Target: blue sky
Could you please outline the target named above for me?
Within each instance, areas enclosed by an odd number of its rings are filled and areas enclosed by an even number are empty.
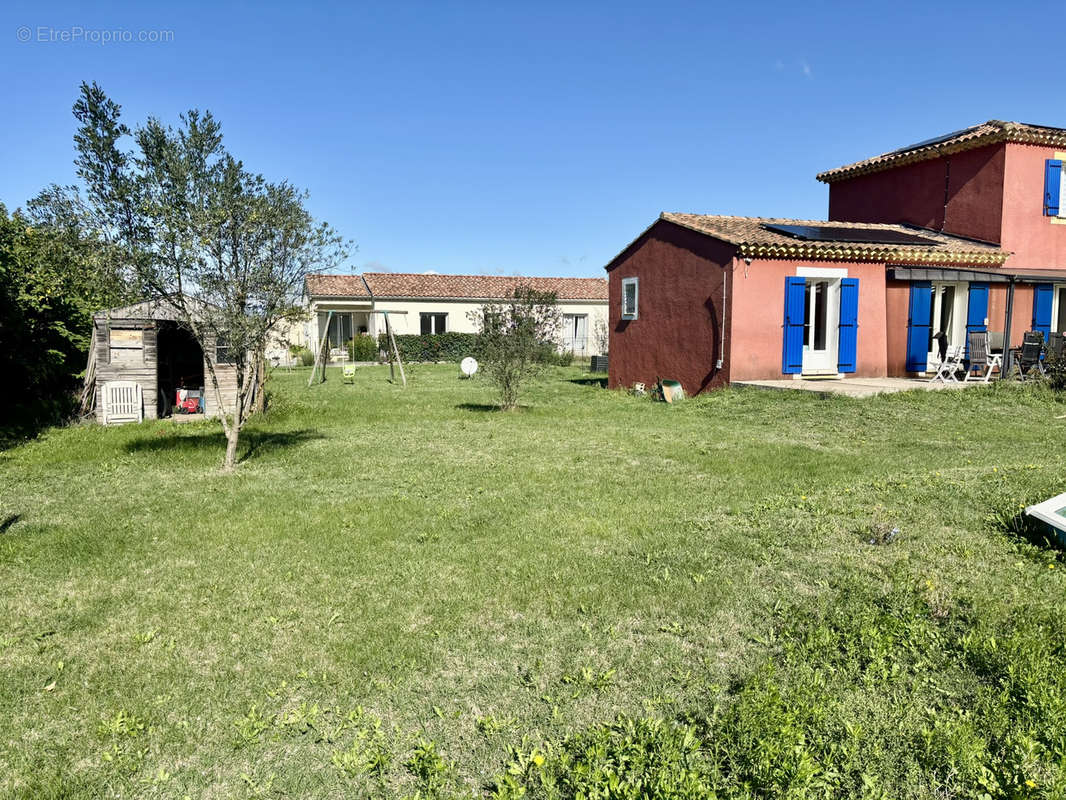
[[[49,183],[74,181],[71,108],[81,80],[96,81],[119,103],[130,126],[152,115],[171,122],[187,108],[210,109],[223,124],[227,145],[250,169],[309,189],[311,210],[359,245],[346,267],[397,271],[592,276],[662,211],[825,218],[828,189],[813,179],[816,172],[992,118],[1066,127],[1061,3],[1041,3],[552,3],[264,3],[71,4],[9,2],[0,7],[0,56],[5,114],[0,130],[0,200],[12,210]],[[168,31],[169,42],[104,42],[104,31]]]

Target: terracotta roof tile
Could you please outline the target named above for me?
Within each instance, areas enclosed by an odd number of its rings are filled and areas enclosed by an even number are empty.
[[[370,296],[360,276],[356,275],[312,274],[306,277],[306,285],[307,293],[312,296],[347,297],[357,297],[369,299]]]
[[[823,260],[943,264],[1000,265],[1010,254],[995,245],[910,226],[897,224],[799,220],[794,219],[699,215],[678,213],[662,213],[661,219],[738,246],[739,255],[763,258],[807,258]],[[765,225],[802,225],[830,228],[878,230],[915,235],[932,240],[932,244],[888,244],[799,239],[780,232],[767,229]]]
[[[562,278],[472,275],[383,273],[367,272],[362,274],[376,298],[440,298],[485,300],[502,299],[513,295],[514,290],[520,286],[529,286],[539,291],[554,291],[559,299],[607,301],[607,281],[601,278]],[[313,296],[342,296],[369,297],[360,275],[310,275],[307,279],[308,293]]]
[[[1007,142],[1055,147],[1066,147],[1066,129],[995,120],[984,123],[857,162],[822,172],[817,175],[818,180],[828,183],[888,169],[1001,142]]]

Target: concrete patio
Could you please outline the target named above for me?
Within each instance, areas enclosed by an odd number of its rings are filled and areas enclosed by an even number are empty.
[[[772,390],[794,390],[811,392],[825,396],[839,395],[857,398],[870,397],[875,395],[915,390],[928,391],[950,389],[959,389],[985,385],[980,382],[946,384],[941,382],[931,383],[926,379],[887,377],[883,378],[812,378],[741,381],[733,382],[733,386],[748,386]]]

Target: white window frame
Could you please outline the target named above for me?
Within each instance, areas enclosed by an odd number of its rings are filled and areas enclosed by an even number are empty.
[[[1056,283],[1052,285],[1052,303],[1050,323],[1052,332],[1055,330],[1055,324],[1059,317],[1060,307],[1060,296],[1066,288],[1066,284],[1062,283]],[[1066,333],[1066,331],[1057,331],[1062,333]]]
[[[1052,159],[1064,162],[1063,167],[1060,171],[1059,181],[1060,185],[1059,190],[1059,209],[1057,215],[1048,217],[1053,223],[1060,224],[1066,224],[1066,152],[1054,152]]]
[[[943,289],[949,286],[955,290],[952,310],[952,331],[944,331],[948,338],[949,346],[954,347],[966,345],[967,333],[966,323],[969,301],[970,281],[935,281],[931,281],[930,313],[932,324],[930,328],[931,335],[935,335],[938,331],[939,316],[938,311],[942,306]],[[935,338],[931,343],[927,359],[927,371],[935,372],[939,361],[939,354]],[[938,301],[942,304],[938,308]]]
[[[626,320],[633,320],[638,319],[639,301],[639,279],[636,277],[622,278],[621,289],[621,319]],[[629,286],[633,286],[633,300],[632,309],[628,311],[626,303],[627,290]]]

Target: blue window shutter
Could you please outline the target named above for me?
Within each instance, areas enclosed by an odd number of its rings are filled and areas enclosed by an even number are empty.
[[[805,294],[805,279],[801,277],[786,277],[785,288],[782,371],[785,375],[802,373],[803,343],[803,332],[806,313]]]
[[[1059,216],[1062,164],[1062,160],[1048,159],[1045,166],[1044,216]]]
[[[969,355],[969,332],[981,332],[987,330],[985,320],[988,316],[989,284],[985,282],[969,282],[966,328],[967,334],[965,345],[967,359]]]
[[[857,352],[857,323],[859,288],[859,280],[855,278],[842,278],[840,292],[838,361],[838,372],[843,373],[852,373],[856,372]]]
[[[1032,329],[1041,331],[1046,341],[1049,337],[1051,326],[1051,317],[1053,297],[1053,284],[1048,283],[1034,285],[1034,295]]]
[[[906,362],[906,371],[911,372],[923,372],[927,369],[929,346],[931,303],[931,283],[927,281],[911,282],[910,288]]]

